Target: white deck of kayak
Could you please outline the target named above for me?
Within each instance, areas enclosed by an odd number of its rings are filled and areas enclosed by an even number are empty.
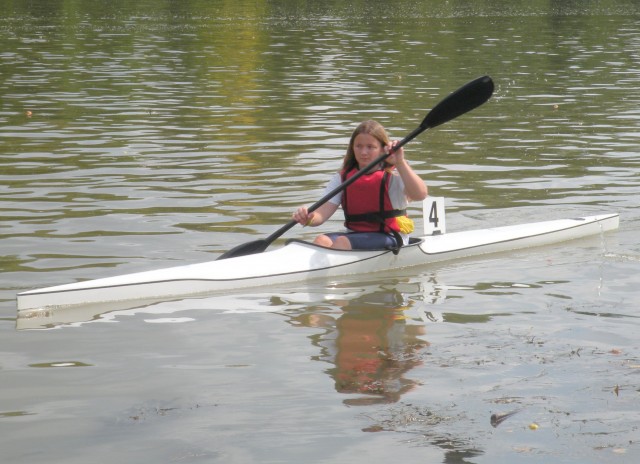
[[[344,251],[327,249],[305,242],[294,240],[280,248],[258,254],[86,281],[22,292],[17,295],[18,310],[51,308],[116,301],[156,298],[170,298],[257,287],[306,280],[372,273],[415,266],[423,266],[435,262],[477,255],[545,245],[603,233],[618,228],[619,218],[616,213],[591,216],[424,236],[404,247],[396,254],[389,250]]]

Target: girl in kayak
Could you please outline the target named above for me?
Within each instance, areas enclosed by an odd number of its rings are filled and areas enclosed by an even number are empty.
[[[406,216],[406,207],[410,201],[422,201],[427,195],[427,186],[408,164],[404,156],[404,151],[402,147],[359,178],[313,212],[309,212],[306,206],[299,207],[293,215],[293,219],[304,226],[317,227],[326,221],[342,206],[345,216],[345,225],[347,231],[319,235],[313,242],[318,245],[341,250],[398,248],[408,241],[408,236],[413,230],[413,221]],[[351,137],[341,170],[331,178],[325,190],[326,195],[377,158],[392,150],[398,141],[390,141],[384,127],[375,121],[371,120],[362,123],[356,128]]]

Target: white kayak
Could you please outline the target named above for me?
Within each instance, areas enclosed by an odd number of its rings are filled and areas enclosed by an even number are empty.
[[[396,253],[391,250],[340,251],[323,248],[307,242],[292,240],[283,247],[257,254],[74,283],[22,292],[17,295],[17,310],[44,309],[108,302],[149,299],[166,299],[242,289],[314,279],[323,279],[387,271],[476,255],[544,245],[603,233],[618,228],[619,214],[603,214],[571,219],[564,219],[443,234],[439,229],[433,234],[415,238]],[[437,199],[429,198],[425,201],[425,211],[435,211]],[[425,232],[429,222],[425,219]]]

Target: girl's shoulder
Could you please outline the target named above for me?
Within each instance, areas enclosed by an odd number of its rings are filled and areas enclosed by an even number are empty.
[[[390,183],[398,183],[404,185],[404,180],[403,182],[402,178],[396,169],[391,169],[393,170],[388,171],[390,175]]]
[[[330,176],[329,181],[330,184],[334,184],[337,182],[338,184],[342,183],[342,174],[341,172],[337,172],[333,174]]]

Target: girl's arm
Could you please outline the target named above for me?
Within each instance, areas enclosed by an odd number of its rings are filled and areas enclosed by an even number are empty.
[[[409,165],[404,157],[404,149],[401,147],[398,151],[392,154],[387,160],[390,164],[395,165],[397,171],[403,181],[405,188],[405,194],[409,201],[421,201],[427,196],[428,192],[427,186],[424,182]],[[390,150],[398,141],[394,141],[386,147]]]
[[[328,219],[337,211],[339,204],[335,204],[330,202],[326,202],[313,212],[309,213],[306,206],[302,206],[295,211],[292,217],[295,221],[304,226],[309,226],[316,227],[324,223]]]

